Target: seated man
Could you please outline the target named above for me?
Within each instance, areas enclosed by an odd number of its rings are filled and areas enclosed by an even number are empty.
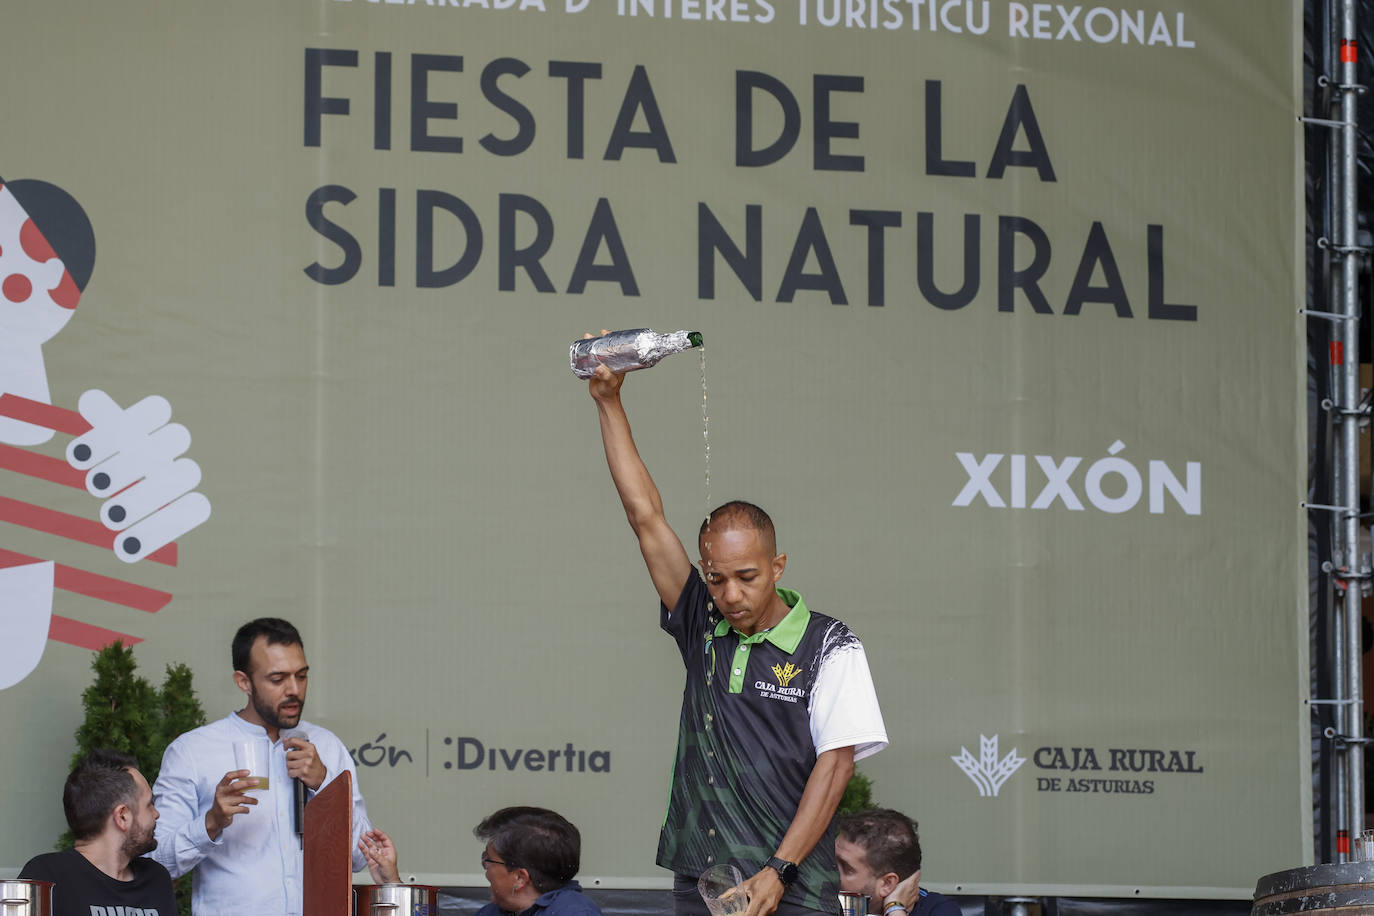
[[[138,770],[134,757],[107,750],[95,750],[81,759],[66,779],[63,795],[64,814],[75,837],[75,848],[36,856],[23,866],[19,878],[53,882],[53,916],[89,916],[93,914],[142,912],[146,916],[176,916],[177,910],[171,876],[162,865],[142,855],[155,847],[154,825],[158,817],[148,782]]]
[[[533,807],[506,807],[484,818],[474,830],[474,835],[486,844],[481,860],[493,901],[478,911],[477,916],[499,916],[503,913],[532,916],[602,916],[599,907],[583,894],[579,884],[574,878],[580,867],[580,834],[575,826],[551,810]]]
[[[840,815],[836,820],[836,857],[839,869],[841,892],[862,894],[870,897],[869,913],[882,913],[888,916],[960,916],[961,910],[955,900],[919,887],[922,853],[915,821],[894,810],[872,809],[863,812]]]

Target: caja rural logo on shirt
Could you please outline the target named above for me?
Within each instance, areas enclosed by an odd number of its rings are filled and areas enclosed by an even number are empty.
[[[801,687],[793,687],[788,685],[804,670],[788,662],[784,665],[776,664],[770,669],[779,683],[775,684],[765,680],[757,680],[754,686],[761,697],[795,703],[805,699],[807,691]]]

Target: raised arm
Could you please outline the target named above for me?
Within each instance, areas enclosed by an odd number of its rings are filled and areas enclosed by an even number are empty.
[[[603,365],[589,381],[589,391],[597,406],[604,448],[610,472],[630,524],[638,540],[643,557],[658,595],[667,608],[673,608],[692,569],[691,561],[681,542],[666,520],[660,495],[634,443],[629,423],[619,395],[625,375],[614,373]]]

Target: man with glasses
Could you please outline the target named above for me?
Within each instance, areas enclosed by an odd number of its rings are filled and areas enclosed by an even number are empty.
[[[484,818],[474,830],[474,835],[486,843],[481,860],[485,876],[489,883],[492,902],[480,909],[477,916],[500,916],[505,913],[525,916],[602,916],[599,907],[583,894],[580,884],[574,878],[580,867],[580,834],[575,826],[553,811],[535,807],[506,807]]]

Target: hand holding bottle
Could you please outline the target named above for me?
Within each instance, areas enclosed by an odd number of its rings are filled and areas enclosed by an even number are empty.
[[[591,378],[601,364],[607,366],[613,371],[619,373],[652,366],[668,355],[704,345],[701,332],[681,330],[669,333],[660,333],[647,329],[630,329],[612,332],[603,331],[600,337],[586,336],[570,345],[570,362],[573,372],[580,378]]]
[[[595,400],[601,400],[618,396],[619,392],[624,380],[624,372],[616,373],[608,366],[600,364],[595,369],[589,380],[589,392]],[[591,340],[596,339],[596,335],[587,333],[583,335],[583,340]],[[603,337],[610,332],[603,329],[601,333]]]

